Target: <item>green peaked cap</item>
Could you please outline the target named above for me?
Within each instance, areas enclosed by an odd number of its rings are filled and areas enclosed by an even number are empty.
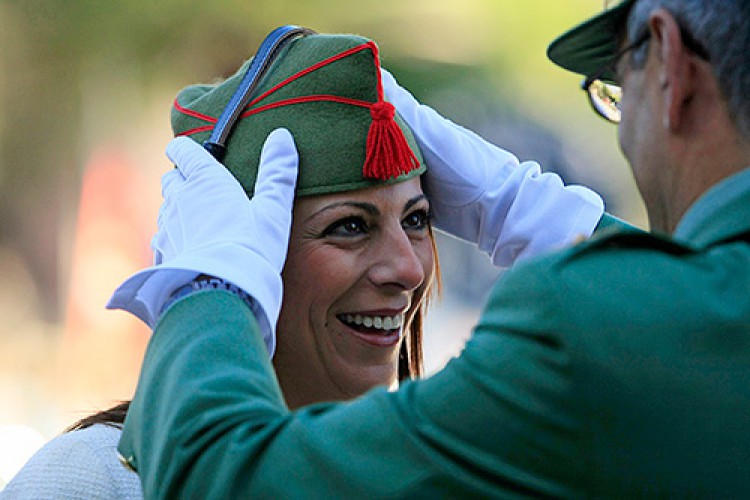
[[[294,137],[300,159],[297,192],[299,196],[340,192],[400,182],[422,174],[426,169],[412,132],[383,96],[377,47],[371,40],[354,35],[311,34],[292,40],[276,57],[233,129],[226,144],[226,153],[222,161],[240,182],[250,196],[253,192],[262,146],[269,133],[279,127],[288,128]],[[217,85],[193,85],[182,90],[175,99],[171,119],[174,134],[188,136],[200,143],[208,139],[215,123],[239,85],[251,61],[247,61],[235,74]]]
[[[620,49],[618,36],[622,31],[627,21],[627,17],[636,0],[622,0],[567,31],[554,40],[548,47],[547,54],[550,60],[561,67],[584,76],[590,76],[595,72],[611,62]],[[600,75],[610,81],[614,80],[614,75],[607,73]]]

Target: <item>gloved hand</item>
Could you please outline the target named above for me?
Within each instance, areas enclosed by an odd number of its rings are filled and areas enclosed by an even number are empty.
[[[514,155],[491,144],[472,132],[444,118],[428,106],[422,105],[406,90],[399,85],[391,74],[383,69],[382,78],[386,96],[413,132],[428,167],[425,177],[425,190],[430,200],[435,227],[464,240],[477,244],[480,249],[488,254],[496,266],[508,266],[518,259],[530,257],[571,243],[580,238],[590,236],[603,214],[603,201],[598,194],[582,186],[565,186],[557,174],[543,173],[536,162],[520,163]]]
[[[275,346],[275,328],[282,301],[282,283],[280,275],[287,253],[298,162],[298,156],[292,136],[286,129],[277,129],[269,135],[262,151],[258,177],[253,198],[249,199],[237,180],[198,143],[185,137],[175,139],[168,145],[167,155],[177,167],[162,177],[163,201],[158,218],[158,230],[151,243],[155,258],[154,265],[131,276],[114,293],[106,307],[128,310],[154,328],[165,303],[176,289],[203,273],[230,282],[249,294],[257,304],[256,317],[264,334],[264,340],[272,356]]]

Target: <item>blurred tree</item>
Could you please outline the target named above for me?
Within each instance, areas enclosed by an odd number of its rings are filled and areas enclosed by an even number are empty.
[[[188,75],[192,80],[230,73],[266,31],[265,27],[239,26],[232,21],[232,8],[203,9],[198,17],[190,7],[198,2],[151,2],[139,1],[119,2],[47,0],[9,0],[0,3],[0,46],[4,47],[0,61],[0,105],[2,109],[0,143],[0,245],[9,246],[23,255],[40,291],[40,311],[47,320],[57,320],[61,310],[60,293],[64,285],[70,241],[61,238],[72,225],[82,169],[89,145],[82,136],[85,91],[108,81],[86,83],[93,74],[116,81],[121,73],[125,81],[149,85],[164,79],[166,75],[173,79]],[[117,108],[133,104],[119,102],[119,95],[109,95],[111,109],[98,109],[99,122],[106,121],[107,114],[118,118]],[[171,58],[182,63],[165,64]],[[255,26],[263,22],[255,17]]]

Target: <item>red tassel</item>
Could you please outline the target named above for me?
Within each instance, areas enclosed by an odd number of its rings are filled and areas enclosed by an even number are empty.
[[[395,109],[391,103],[383,101],[375,102],[370,108],[371,114],[373,120],[368,133],[366,157],[363,172],[364,177],[382,180],[386,180],[397,177],[419,167],[419,162],[408,144],[402,131],[394,120]]]

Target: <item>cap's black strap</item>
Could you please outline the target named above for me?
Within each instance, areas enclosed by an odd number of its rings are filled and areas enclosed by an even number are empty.
[[[311,29],[290,25],[277,28],[266,37],[259,48],[240,84],[222,113],[214,127],[211,136],[203,145],[217,160],[222,161],[226,150],[226,142],[240,114],[249,101],[271,63],[284,45],[296,37],[314,33]]]

